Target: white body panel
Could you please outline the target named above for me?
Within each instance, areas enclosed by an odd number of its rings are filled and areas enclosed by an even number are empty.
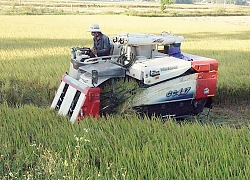
[[[165,103],[171,101],[171,102],[176,101],[180,101],[184,100],[193,99],[195,95],[196,89],[196,74],[192,74],[185,76],[181,77],[168,81],[149,87],[142,91],[133,101],[133,106],[138,106],[156,104]]]
[[[64,116],[66,116],[68,112],[72,102],[75,94],[77,90],[78,89],[73,88],[75,87],[70,86],[69,87],[66,93],[63,101],[60,107],[58,114],[60,114]]]
[[[71,122],[74,123],[75,123],[75,122],[77,119],[79,113],[81,109],[81,107],[83,103],[86,98],[85,94],[81,93],[81,94],[78,100],[73,113],[70,119]]]
[[[129,69],[127,72],[127,76],[128,75],[135,78],[139,80],[144,80],[144,83],[149,85],[157,83],[162,81],[167,80],[180,75],[187,71],[187,70],[191,68],[191,62],[176,58],[172,57],[163,57],[159,58],[142,60],[137,60],[135,64],[131,67]],[[155,75],[151,74],[155,72]]]
[[[55,109],[58,102],[60,98],[62,92],[65,85],[65,82],[61,82],[61,83],[54,98],[52,103],[51,106],[52,109]]]
[[[76,68],[75,70],[72,63],[70,63],[69,73],[69,77],[70,76],[75,79],[79,79],[78,75],[78,71]]]
[[[124,42],[124,44],[130,45],[141,45],[158,44],[168,44],[179,43],[183,41],[185,37],[181,36],[176,36],[172,34],[157,35],[149,34],[138,34],[128,33],[126,34],[121,34],[117,35],[114,37],[119,43],[123,44],[122,42]]]
[[[87,86],[71,78],[69,75],[68,78],[67,77],[66,81],[61,81],[61,83],[54,98],[52,103],[51,106],[52,109],[58,109],[58,114],[65,116],[71,111],[72,113],[71,118],[70,116],[70,121],[73,123],[78,120],[79,114],[81,111],[82,106],[86,98],[86,96],[83,91]],[[73,99],[80,90],[80,94],[78,99],[77,97],[77,102]],[[71,110],[72,106],[73,103],[76,103],[75,107],[72,109]],[[68,88],[65,88],[66,85],[68,85]],[[77,82],[77,86],[74,86],[76,83]],[[66,94],[64,95],[63,95],[64,93]],[[65,91],[67,92],[63,92],[64,91]]]
[[[136,60],[136,61],[126,72],[127,75],[139,80],[143,80],[144,84],[146,84],[150,85],[176,77],[184,73],[189,69],[191,68],[191,62],[176,58],[168,56],[164,57],[152,59]],[[79,81],[90,87],[93,87],[91,73],[90,73],[84,72],[86,73],[81,74],[80,79]],[[94,86],[98,86],[101,84],[105,81],[109,79],[109,77],[98,77],[98,83]]]
[[[104,82],[110,78],[108,77],[99,77],[98,79],[98,83],[93,85],[92,82],[92,78],[91,73],[85,73],[81,75],[79,81],[80,82],[88,86],[89,87],[96,87],[103,83]]]

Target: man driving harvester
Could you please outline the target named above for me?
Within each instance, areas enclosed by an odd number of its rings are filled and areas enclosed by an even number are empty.
[[[90,57],[94,57],[99,56],[97,57],[104,56],[109,56],[110,54],[110,46],[111,48],[109,37],[102,33],[98,24],[92,24],[88,31],[89,32],[91,32],[91,34],[93,37],[93,47],[90,52]]]

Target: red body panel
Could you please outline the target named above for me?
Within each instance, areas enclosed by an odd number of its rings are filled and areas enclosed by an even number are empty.
[[[208,59],[210,60],[204,59],[205,60],[200,59],[202,60],[196,60],[192,61],[192,68],[196,70],[198,72],[203,72],[214,71],[218,71],[218,61],[213,59]]]
[[[82,115],[80,111],[79,114],[78,119],[81,119],[87,116],[96,117],[100,116],[99,115],[100,109],[100,88],[86,88],[86,89],[85,93],[86,97],[81,107],[81,109],[83,112],[83,114]]]
[[[68,75],[63,75],[62,77],[62,81],[77,90],[81,92],[80,93],[85,95],[85,99],[84,97],[82,101],[83,102],[78,102],[81,103],[80,109],[78,113],[77,120],[83,119],[85,117],[89,116],[94,117],[98,117],[100,112],[100,88],[98,87],[89,87],[80,83],[77,83],[79,82]],[[74,96],[74,94],[71,95]],[[77,100],[79,101],[79,99]]]
[[[195,98],[198,99],[206,98],[215,96],[216,90],[217,79],[218,73],[216,72],[201,72],[203,73],[198,73],[197,78],[197,86],[196,91]]]

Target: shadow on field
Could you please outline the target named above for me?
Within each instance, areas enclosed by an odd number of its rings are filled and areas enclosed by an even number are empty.
[[[58,47],[71,47],[79,45],[80,46],[84,46],[87,44],[92,44],[92,40],[91,38],[87,38],[79,37],[79,39],[49,39],[29,38],[0,38],[0,43],[2,48],[9,48],[18,50],[19,49],[23,49],[40,48],[49,47],[53,48]],[[250,31],[238,31],[240,32],[229,34],[225,34],[209,32],[205,32],[193,34],[187,33],[189,34],[180,34],[185,38],[190,40],[194,39],[195,40],[200,39],[198,40],[213,38],[217,37],[222,39],[226,39],[230,36],[230,40],[246,40],[246,37],[249,37]],[[110,39],[112,39],[112,36],[110,36]]]
[[[39,107],[49,106],[53,99],[57,87],[41,82],[33,82],[25,81],[17,79],[10,77],[7,81],[7,83],[5,79],[0,80],[0,86],[1,84],[0,93],[0,104],[4,101],[8,102],[8,104],[12,106],[16,106],[22,104],[33,104]],[[240,77],[245,71],[248,72],[246,63],[236,68],[234,66],[239,62],[235,61],[230,61],[229,65],[224,62],[222,62],[218,58],[219,64],[219,80],[220,82],[221,73],[224,73],[220,69],[226,69],[230,68],[232,72],[232,77],[227,78],[229,81],[224,84],[217,87],[217,93],[215,97],[215,104],[239,104],[244,101],[250,103],[250,83],[246,85],[235,85],[231,87],[227,87],[234,82],[230,80],[234,76]],[[0,42],[3,49],[24,49],[31,50],[35,48],[50,48],[55,49],[58,47],[68,47],[69,49],[77,44],[82,44],[83,46],[87,42],[91,43],[89,39],[37,39],[29,38],[25,39],[17,38],[1,38]],[[249,32],[240,32],[236,34],[214,34],[210,32],[199,34],[185,34],[189,38],[198,39],[212,37],[230,36],[236,39],[248,37]],[[210,58],[215,58],[219,56],[227,55],[231,52],[227,51],[223,51],[209,50],[203,49],[205,50],[200,50],[201,54],[214,54],[215,56]],[[234,51],[234,55],[236,54],[237,57],[249,57],[249,53],[245,52],[238,51]],[[51,58],[47,57],[46,58],[46,66],[42,68],[52,67],[53,69],[52,64],[48,63],[47,62],[51,62]],[[20,56],[19,61],[25,60],[26,63],[29,59]],[[35,61],[42,58],[36,55],[36,59],[32,58],[30,60]],[[55,73],[49,75],[50,79],[55,77]],[[62,74],[57,79],[59,83]],[[56,56],[53,61],[60,59]],[[190,53],[197,51],[193,49]],[[66,70],[64,71],[68,71],[68,64]],[[241,78],[244,79],[247,74]],[[37,67],[39,71],[41,68]],[[71,61],[69,59],[68,63]]]
[[[236,88],[232,87],[217,87],[217,93],[214,99],[215,99],[215,103],[219,104],[232,105],[237,105],[235,106],[242,105],[246,105],[244,104],[250,105],[250,87],[248,88],[240,87]]]
[[[48,39],[28,38],[0,38],[0,43],[2,48],[5,49],[16,49],[14,50],[23,49],[27,49],[40,48],[38,49],[45,48],[51,48],[55,49],[57,47],[71,47],[79,45],[80,46],[84,46],[84,45],[89,43],[90,44],[92,43],[92,39],[85,39],[81,37],[78,38],[80,39]]]
[[[17,50],[20,49],[43,48],[48,47],[54,48],[57,47],[71,47],[79,45],[80,46],[84,46],[87,44],[92,44],[92,40],[91,38],[87,38],[79,37],[79,39],[49,39],[29,38],[0,38],[0,43],[2,48],[9,48]],[[230,37],[230,40],[245,40],[247,36],[248,37],[249,37],[250,31],[242,31],[244,32],[238,31],[240,32],[230,34],[226,34],[216,33],[207,32],[192,34],[182,34],[185,38],[190,40],[195,39],[193,40],[201,39],[199,40],[205,39],[209,39],[210,37],[214,38],[216,37],[224,39]],[[112,35],[110,38],[112,39]]]
[[[4,74],[9,74],[8,76],[0,78],[0,103],[7,102],[9,106],[14,107],[21,105],[28,104],[32,104],[39,107],[46,107],[50,105],[52,101],[59,84],[55,85],[50,85],[54,83],[43,83],[40,78],[36,80],[36,76],[40,77],[39,72],[42,76],[46,76],[49,78],[54,78],[57,73],[55,72],[59,66],[54,66],[59,62],[61,66],[64,63],[59,61],[62,57],[64,55],[58,54],[52,55],[43,55],[37,56],[38,52],[35,57],[29,58],[22,56],[16,57],[12,59],[8,59],[9,63],[4,64],[4,61],[0,62],[0,67],[3,62],[3,66],[0,69]],[[1,48],[5,50],[11,52],[14,48],[15,52],[23,50],[33,53],[37,49],[54,49],[60,48],[67,47],[69,52],[68,57],[70,57],[70,48],[77,45],[83,45],[89,42],[91,44],[90,40],[82,38],[76,39],[50,39],[28,38],[0,38]],[[12,71],[17,71],[29,76],[30,73],[35,72],[33,80],[21,80],[18,78],[12,77],[8,69],[11,66]],[[60,79],[63,73],[57,76],[56,81],[60,82]],[[69,64],[67,64],[67,68],[64,69],[67,73]],[[33,70],[29,72],[29,68]],[[23,64],[19,65],[21,61]],[[18,64],[14,63],[18,61]],[[49,74],[44,73],[48,72]]]
[[[39,107],[45,107],[49,106],[52,101],[54,97],[57,86],[52,87],[51,84],[47,84],[42,82],[35,82],[23,81],[12,77],[7,80],[0,80],[1,89],[0,90],[0,103],[7,101],[8,105],[13,107],[26,104],[32,104]],[[238,87],[237,89],[232,87],[231,88],[224,86],[222,87],[217,87],[217,93],[214,99],[214,103],[217,106],[223,105],[228,106],[241,106],[250,105],[250,88]],[[58,79],[58,83],[59,83],[61,75]]]
[[[45,107],[49,106],[53,99],[55,94],[56,89],[52,87],[48,84],[44,84],[35,82],[22,81],[12,78],[7,81],[4,82],[0,81],[1,88],[0,99],[0,103],[7,102],[10,107],[17,107],[21,105],[28,104],[32,104],[39,107]]]

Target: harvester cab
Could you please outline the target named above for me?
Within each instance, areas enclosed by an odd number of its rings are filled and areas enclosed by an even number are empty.
[[[113,48],[110,56],[96,57],[90,57],[88,48],[81,48],[75,47],[71,48],[71,60],[68,74],[63,75],[55,97],[50,108],[57,109],[59,114],[69,116],[72,123],[73,123],[87,116],[97,117],[102,114],[121,111],[118,107],[122,105],[128,99],[130,99],[129,108],[146,115],[155,115],[163,117],[170,116],[176,118],[181,118],[198,114],[202,112],[205,107],[211,108],[212,103],[212,99],[215,95],[217,82],[218,64],[217,60],[196,55],[181,52],[181,44],[185,38],[169,33],[164,32],[160,35],[146,34],[134,34],[130,33],[124,34],[118,34],[114,36],[112,42]]]

